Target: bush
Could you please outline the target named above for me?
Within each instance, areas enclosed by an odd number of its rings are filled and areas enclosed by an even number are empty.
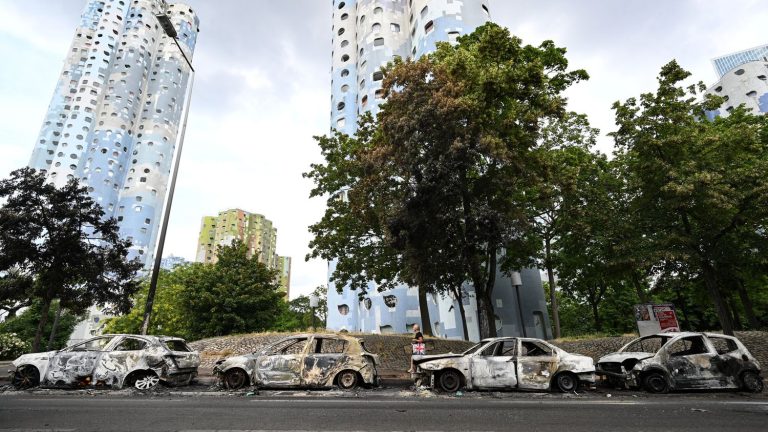
[[[16,358],[25,353],[30,351],[31,346],[15,333],[0,333],[0,360],[11,360]]]

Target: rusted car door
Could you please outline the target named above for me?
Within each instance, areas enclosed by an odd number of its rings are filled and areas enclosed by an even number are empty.
[[[56,353],[49,361],[49,367],[44,380],[50,385],[90,385],[95,368],[98,364],[103,351],[112,341],[113,337],[99,337],[74,345]]]
[[[141,364],[142,360],[142,351],[149,344],[146,339],[126,336],[121,338],[111,350],[103,353],[94,373],[94,379],[97,383],[101,383],[112,386],[121,384],[127,375]]]
[[[552,375],[556,372],[558,360],[556,354],[552,348],[539,341],[531,339],[519,339],[519,345],[515,363],[516,363],[518,383],[520,389],[534,389],[543,390],[549,388]]]
[[[703,336],[695,335],[678,338],[664,346],[662,355],[667,357],[666,365],[676,389],[714,388],[719,388],[723,386],[722,382],[725,378],[724,373],[717,366],[717,354]]]
[[[304,358],[304,364],[302,372],[302,385],[311,387],[329,385],[328,381],[340,370],[341,366],[347,363],[349,359],[346,353],[348,342],[342,339],[328,338],[321,338],[315,337],[310,344],[310,350]]]
[[[515,388],[518,383],[515,370],[514,355],[517,343],[515,339],[510,339],[493,343],[472,357],[470,363],[470,373],[473,388],[480,389],[485,389],[504,388],[508,389]]]
[[[272,347],[271,351],[264,354],[257,358],[257,371],[263,386],[269,386],[281,387],[290,386],[299,386],[301,383],[301,375],[308,339],[306,338],[292,338]]]

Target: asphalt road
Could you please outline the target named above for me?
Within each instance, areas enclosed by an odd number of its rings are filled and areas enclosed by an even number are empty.
[[[764,400],[750,400],[668,397],[661,399],[619,400],[602,399],[541,400],[519,399],[506,400],[486,399],[437,399],[302,397],[183,397],[169,396],[157,398],[141,397],[82,397],[17,394],[0,396],[0,431],[56,430],[98,431],[321,430],[364,430],[373,431],[406,430],[477,431],[483,430],[524,431],[655,431],[765,431],[768,423],[768,402]]]

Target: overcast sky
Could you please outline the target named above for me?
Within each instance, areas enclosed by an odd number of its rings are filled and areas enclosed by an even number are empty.
[[[193,62],[197,71],[182,161],[165,252],[194,260],[200,218],[232,207],[266,215],[278,229],[277,253],[293,257],[291,297],[307,293],[326,280],[326,263],[319,261],[304,262],[310,236],[306,227],[320,218],[325,205],[322,199],[308,200],[311,184],[300,175],[321,158],[312,136],[328,132],[330,101],[331,0],[187,0],[200,16],[201,29]],[[588,114],[594,126],[606,133],[615,129],[611,103],[655,89],[655,78],[662,65],[675,58],[697,79],[711,85],[717,78],[709,60],[719,55],[767,43],[768,3],[760,0],[489,0],[493,20],[532,45],[548,38],[567,48],[571,67],[587,69],[592,78],[569,91],[571,109]],[[87,0],[0,0],[0,177],[27,163],[81,12]],[[612,141],[604,137],[599,144],[602,151],[611,152]]]

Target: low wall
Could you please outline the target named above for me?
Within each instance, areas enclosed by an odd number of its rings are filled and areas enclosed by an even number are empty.
[[[229,336],[206,339],[190,343],[191,347],[201,353],[202,362],[201,367],[208,368],[212,367],[216,360],[232,355],[239,355],[258,351],[263,347],[291,334],[288,333],[259,333],[252,334]],[[404,371],[409,368],[411,335],[375,335],[367,334],[365,335],[352,335],[363,339],[368,350],[380,356],[382,371]],[[550,341],[555,345],[569,352],[587,355],[596,360],[609,353],[615,352],[635,337],[609,337],[571,341]],[[758,360],[764,368],[768,368],[768,332],[749,331],[747,332],[735,332],[737,336]],[[450,352],[463,352],[474,343],[458,340],[426,338],[427,354],[438,354]]]

